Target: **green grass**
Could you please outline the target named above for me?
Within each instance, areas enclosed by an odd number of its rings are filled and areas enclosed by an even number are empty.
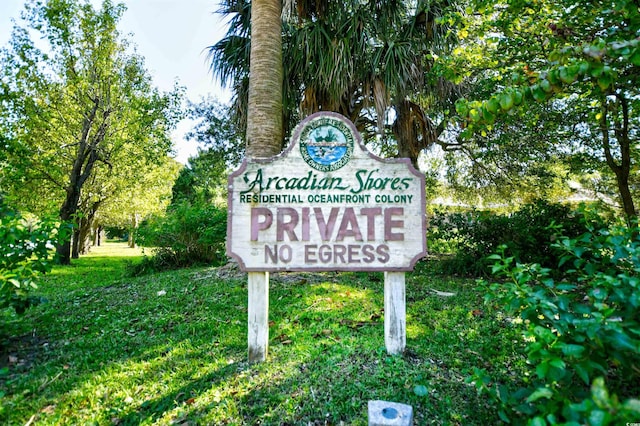
[[[41,282],[38,292],[48,300],[19,318],[4,313],[5,338],[1,343],[0,371],[6,369],[0,380],[0,393],[4,392],[0,423],[13,425],[82,424],[117,425],[177,424],[248,425],[367,425],[367,402],[378,398],[413,405],[417,425],[497,424],[497,414],[465,379],[477,367],[484,367],[506,383],[518,383],[523,361],[516,353],[518,337],[496,313],[487,311],[473,281],[429,274],[429,263],[423,263],[407,276],[407,350],[403,356],[387,356],[384,346],[382,273],[271,274],[270,290],[270,342],[268,362],[247,364],[247,309],[246,276],[233,268],[194,268],[130,278],[124,272],[127,262],[135,261],[139,252],[111,243],[80,259],[70,267],[58,267]]]

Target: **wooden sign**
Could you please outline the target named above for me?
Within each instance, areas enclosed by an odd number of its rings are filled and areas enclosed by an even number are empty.
[[[413,167],[408,159],[382,159],[367,151],[355,126],[346,118],[336,113],[322,112],[308,117],[298,125],[286,150],[278,156],[263,160],[246,160],[229,178],[228,204],[229,208],[227,253],[238,261],[243,271],[321,271],[325,270],[380,271],[411,271],[415,263],[426,254],[425,189],[424,176]]]

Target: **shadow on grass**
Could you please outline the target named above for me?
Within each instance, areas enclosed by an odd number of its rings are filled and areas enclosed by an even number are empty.
[[[335,279],[309,283],[313,278],[303,277],[304,287],[287,282],[276,282],[271,290],[275,301],[284,293],[290,294],[283,304],[273,303],[271,311],[271,339],[270,356],[266,363],[253,367],[255,376],[272,378],[255,382],[248,389],[240,383],[241,390],[234,396],[231,409],[226,417],[219,404],[211,403],[192,409],[185,418],[203,424],[225,424],[222,419],[234,424],[292,425],[339,425],[367,425],[367,401],[379,399],[408,403],[416,410],[416,424],[455,424],[465,420],[469,424],[487,424],[495,420],[488,409],[477,411],[486,405],[472,387],[466,384],[459,366],[443,362],[442,358],[452,358],[457,347],[473,344],[457,334],[457,329],[446,335],[446,342],[440,347],[417,351],[414,346],[423,347],[422,335],[411,338],[404,356],[392,357],[385,354],[383,320],[376,315],[381,310],[382,286],[375,281],[365,284],[357,282],[362,276],[345,274]],[[428,385],[428,396],[415,394],[414,386]]]
[[[57,280],[49,305],[35,310],[27,316],[22,329],[40,337],[36,344],[13,354],[20,359],[29,351],[34,354],[29,366],[13,366],[11,382],[0,383],[0,390],[7,389],[7,423],[25,424],[35,412],[40,424],[72,423],[125,424],[188,422],[199,424],[336,424],[365,425],[367,400],[380,399],[409,403],[424,416],[440,419],[440,425],[461,422],[483,424],[469,420],[481,404],[472,388],[463,383],[464,368],[472,368],[475,355],[465,350],[475,346],[478,336],[464,333],[477,319],[468,316],[479,298],[474,294],[442,300],[427,294],[425,289],[436,284],[407,281],[408,315],[413,327],[405,357],[388,357],[384,348],[383,311],[383,281],[380,274],[355,273],[299,274],[274,274],[270,291],[270,355],[266,364],[246,365],[246,278],[217,278],[216,269],[204,268],[163,273],[139,278],[115,277],[119,269],[98,258],[96,266],[107,271],[92,273],[88,263],[83,276],[69,274],[74,284]],[[428,385],[428,399],[413,392],[415,385]],[[469,291],[455,283],[449,283],[460,292]]]
[[[187,384],[155,398],[148,399],[125,415],[121,417],[119,416],[114,417],[114,413],[108,410],[104,414],[104,418],[111,418],[112,423],[120,425],[138,425],[143,423],[148,424],[149,421],[154,422],[163,417],[166,413],[170,412],[183,405],[190,405],[194,403],[196,397],[205,393],[218,384],[230,379],[238,370],[238,366],[234,364],[229,364],[198,378],[190,380]]]
[[[191,355],[194,360],[210,358],[213,351],[224,344],[226,354],[235,352],[238,342],[226,332],[237,334],[241,326],[228,320],[238,315],[237,305],[243,304],[244,294],[241,286],[228,283],[224,286],[216,286],[198,278],[198,272],[184,271],[136,279],[122,277],[122,260],[95,258],[96,268],[91,268],[86,260],[71,268],[58,268],[43,285],[50,302],[31,310],[15,324],[11,338],[2,350],[2,362],[8,365],[8,373],[0,378],[0,392],[7,394],[0,403],[7,409],[0,411],[0,423],[25,424],[33,415],[44,422],[56,423],[56,418],[79,424],[87,420],[77,416],[85,405],[101,405],[95,387],[104,386],[117,399],[119,393],[133,393],[137,383],[154,383],[154,375],[144,373],[155,362],[161,367],[150,369],[160,371],[168,351],[175,347],[194,345],[202,350]],[[111,371],[125,371],[120,382],[109,381]],[[143,412],[154,411],[145,405]],[[205,383],[199,379],[195,383]]]

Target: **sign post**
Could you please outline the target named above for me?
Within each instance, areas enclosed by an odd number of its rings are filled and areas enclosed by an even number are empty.
[[[248,272],[248,358],[249,362],[257,362],[265,360],[268,350],[268,319],[269,297],[269,272]]]
[[[286,150],[274,158],[246,160],[229,176],[227,254],[237,260],[241,269],[249,273],[249,361],[264,360],[267,352],[268,334],[268,271],[385,271],[385,341],[388,353],[402,353],[406,343],[406,316],[404,271],[412,270],[416,262],[426,254],[425,187],[424,176],[413,167],[408,159],[381,159],[367,151],[355,126],[346,118],[336,113],[323,112],[310,115],[298,125]]]
[[[384,315],[385,345],[388,353],[393,355],[403,353],[406,345],[406,305],[405,272],[384,272]]]

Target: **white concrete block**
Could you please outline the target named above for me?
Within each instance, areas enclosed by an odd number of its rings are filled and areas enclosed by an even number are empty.
[[[377,400],[368,402],[368,426],[409,426],[413,424],[413,410],[412,406],[404,404]]]

